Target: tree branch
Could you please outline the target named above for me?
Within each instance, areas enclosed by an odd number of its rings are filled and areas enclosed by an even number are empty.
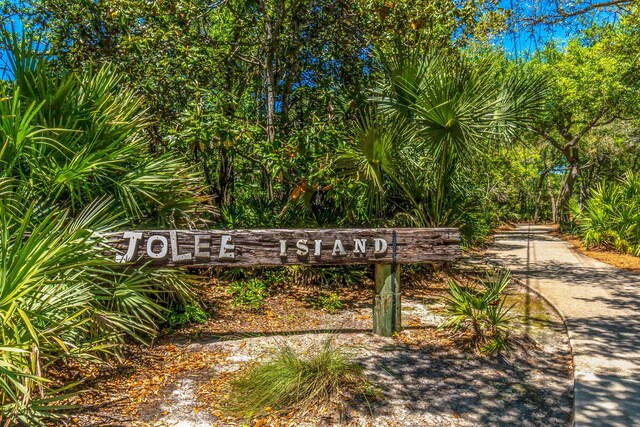
[[[571,12],[565,12],[561,5],[558,10],[560,17],[564,19],[573,17],[587,13],[594,10],[601,9],[613,6],[619,6],[633,2],[630,0],[614,0],[610,1],[596,3],[592,3],[578,10]]]
[[[580,139],[594,127],[598,124],[599,121],[604,115],[608,110],[608,108],[604,108],[587,124],[578,132],[573,139],[568,145],[573,146],[577,145]]]
[[[566,149],[565,147],[552,136],[547,132],[541,129],[537,128],[530,127],[529,130],[544,138],[546,140],[554,147],[560,151],[564,153]]]

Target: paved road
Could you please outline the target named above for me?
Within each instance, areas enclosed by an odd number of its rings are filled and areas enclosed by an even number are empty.
[[[544,226],[519,225],[515,231],[503,232],[498,235],[491,251],[494,258],[510,268],[533,289],[539,292],[556,306],[566,319],[574,353],[575,379],[575,425],[579,427],[586,426],[640,426],[640,275],[613,267],[585,256],[573,250],[570,244],[550,235],[551,228]]]

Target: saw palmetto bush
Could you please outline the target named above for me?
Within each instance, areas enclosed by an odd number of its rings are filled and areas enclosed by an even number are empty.
[[[208,212],[199,174],[178,155],[152,152],[145,130],[150,123],[139,98],[124,90],[120,79],[108,68],[86,71],[80,74],[52,72],[46,58],[33,49],[33,44],[14,36],[5,40],[11,48],[8,53],[9,68],[14,79],[3,86],[0,95],[0,333],[0,425],[38,425],[61,409],[60,401],[69,389],[47,380],[51,366],[73,360],[81,363],[119,356],[118,346],[129,336],[142,341],[154,335],[157,321],[165,314],[163,306],[173,299],[187,305],[193,295],[188,279],[175,272],[158,270],[153,271],[118,265],[105,256],[105,240],[110,233],[127,226],[190,225]]]
[[[112,210],[124,213],[125,219],[132,223],[154,226],[196,222],[206,212],[201,173],[186,163],[184,158],[172,152],[152,154],[147,128],[152,124],[145,110],[141,98],[126,89],[122,79],[109,67],[77,73],[53,73],[46,57],[36,52],[30,40],[20,40],[14,36],[9,40],[8,65],[14,80],[1,96],[0,103],[0,129],[3,139],[0,143],[0,168],[3,177],[12,177],[30,184],[34,197],[45,197],[56,205],[77,210],[98,197],[109,195],[113,197]]]
[[[379,56],[385,78],[368,108],[359,120],[352,133],[351,141],[337,163],[344,174],[366,184],[368,205],[380,217],[393,217],[392,223],[421,227],[458,226],[475,217],[469,213],[486,211],[476,203],[482,196],[472,197],[472,189],[466,184],[465,177],[473,172],[474,159],[486,155],[490,147],[510,143],[540,114],[546,82],[540,78],[525,75],[517,69],[507,69],[497,57],[480,60],[457,59],[445,54],[414,52]],[[469,227],[472,232],[479,228]]]
[[[450,330],[455,334],[470,334],[472,347],[481,352],[494,353],[508,350],[511,325],[514,316],[511,311],[513,307],[506,304],[506,297],[503,293],[510,281],[510,274],[507,270],[473,286],[465,286],[452,279],[450,280],[447,295],[444,299],[445,306],[444,313],[446,320],[439,326]]]
[[[583,237],[586,247],[599,247],[640,256],[640,175],[628,171],[619,181],[607,183],[601,183],[593,189],[589,198],[583,205],[581,209],[575,201],[571,206],[577,231]]]
[[[13,188],[9,181],[2,179],[0,183],[0,271],[0,330],[2,334],[2,346],[0,350],[0,391],[2,418],[9,424],[20,422],[26,425],[34,425],[60,407],[52,404],[65,395],[48,388],[47,371],[51,365],[66,358],[89,360],[118,353],[115,345],[121,342],[125,335],[140,337],[154,333],[154,320],[160,317],[162,309],[154,301],[159,278],[134,269],[115,270],[111,259],[104,256],[104,240],[116,222],[109,212],[109,199],[103,199],[89,204],[73,218],[67,210],[56,209],[31,199],[28,190]]]

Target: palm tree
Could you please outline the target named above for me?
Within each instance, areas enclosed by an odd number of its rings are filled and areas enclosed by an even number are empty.
[[[523,75],[516,70],[509,70],[495,57],[473,61],[442,54],[414,54],[393,55],[381,61],[385,79],[372,100],[376,111],[374,118],[366,117],[356,126],[352,136],[352,143],[339,162],[350,162],[351,168],[341,168],[344,172],[368,183],[382,193],[399,193],[406,204],[396,203],[401,209],[401,215],[397,219],[419,226],[458,226],[462,212],[460,201],[465,199],[465,190],[457,185],[457,179],[465,162],[474,156],[482,156],[485,148],[491,143],[512,141],[540,111],[545,87],[544,80]],[[382,184],[385,180],[389,182],[388,189]]]
[[[123,82],[109,67],[77,73],[54,73],[44,56],[32,48],[32,42],[12,35],[9,40],[9,64],[14,80],[5,84],[0,95],[0,334],[0,425],[40,425],[60,408],[57,401],[65,397],[64,390],[50,390],[46,377],[48,368],[54,363],[68,359],[93,360],[118,355],[118,347],[127,335],[141,341],[154,335],[167,302],[174,299],[185,303],[193,298],[191,286],[184,276],[169,270],[148,270],[117,265],[104,252],[109,234],[126,224],[139,226],[162,225],[188,226],[211,214],[201,183],[201,175],[180,156],[172,153],[152,154],[145,129],[150,123],[140,98],[123,89]]]

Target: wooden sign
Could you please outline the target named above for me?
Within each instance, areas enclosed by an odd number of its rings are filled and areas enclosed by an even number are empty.
[[[296,264],[319,265],[362,264],[375,264],[375,292],[373,310],[373,332],[379,335],[390,336],[401,330],[402,323],[399,264],[444,261],[452,261],[460,256],[460,234],[456,228],[401,228],[397,229],[297,229],[233,230],[229,231],[215,230],[153,230],[125,231],[116,235],[111,242],[115,262],[167,266],[203,267],[222,266],[276,266]]]
[[[120,263],[149,263],[153,265],[210,267],[215,266],[273,266],[297,264],[320,265],[390,263],[415,263],[454,260],[460,256],[460,234],[456,228],[400,228],[396,229],[289,229],[233,230],[226,231],[216,230],[197,231],[189,230],[156,230],[124,231],[111,242],[117,251],[113,260]]]

